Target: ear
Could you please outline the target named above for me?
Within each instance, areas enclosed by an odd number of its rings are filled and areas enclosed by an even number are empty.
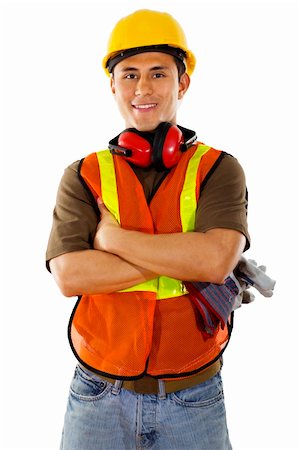
[[[190,83],[190,78],[189,76],[186,72],[181,75],[179,82],[178,99],[182,99],[189,87]]]
[[[110,80],[110,87],[113,94],[115,94],[115,83],[113,75]]]

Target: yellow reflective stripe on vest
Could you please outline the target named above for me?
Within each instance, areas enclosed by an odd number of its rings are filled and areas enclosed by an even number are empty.
[[[118,223],[120,223],[120,218],[118,197],[115,170],[113,159],[113,157],[109,150],[97,152],[97,157],[100,169],[101,183],[102,199],[105,205],[110,212],[114,216]]]
[[[195,228],[195,221],[197,205],[196,192],[196,182],[198,167],[200,163],[201,157],[211,148],[208,146],[199,144],[197,149],[192,157],[189,161],[185,177],[184,185],[181,193],[180,200],[180,211],[182,227],[183,232],[193,231]]]
[[[181,281],[165,276],[162,276],[155,279],[142,283],[120,291],[119,292],[148,291],[157,293],[157,299],[171,298],[180,296],[184,295],[187,291],[184,285]]]
[[[101,183],[102,199],[104,203],[107,208],[113,215],[120,224],[120,217],[118,197],[114,162],[113,157],[109,150],[105,150],[103,151],[97,152],[97,156],[98,162],[100,169]],[[142,283],[120,291],[118,292],[143,291],[158,292],[158,278],[152,280]]]
[[[187,291],[182,281],[178,280],[168,277],[164,276],[160,276],[158,279],[158,284],[157,299],[170,298],[181,296],[187,293]]]
[[[148,282],[141,283],[119,291],[117,292],[129,292],[142,291],[153,292],[157,293],[158,291],[158,278],[155,278],[155,279],[147,281]]]

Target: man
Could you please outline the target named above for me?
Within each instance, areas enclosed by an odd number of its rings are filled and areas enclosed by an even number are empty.
[[[127,129],[109,142],[109,150],[91,154],[67,168],[59,188],[47,253],[47,264],[63,294],[68,297],[79,296],[69,324],[69,338],[72,349],[79,362],[72,381],[61,446],[64,450],[85,449],[194,449],[217,450],[231,448],[227,429],[220,371],[222,353],[229,339],[230,325],[218,326],[215,334],[207,335],[204,331],[202,319],[182,281],[200,281],[222,284],[236,266],[242,252],[249,247],[246,217],[247,204],[244,174],[239,164],[232,156],[197,142],[194,131],[177,125],[177,108],[189,88],[190,78],[195,66],[195,57],[188,48],[183,31],[178,23],[168,14],[155,11],[140,10],[120,20],[112,32],[103,66],[111,78],[111,89]]]

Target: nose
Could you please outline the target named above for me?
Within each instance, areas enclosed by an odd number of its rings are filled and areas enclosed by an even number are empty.
[[[142,96],[151,95],[153,92],[151,79],[149,77],[145,76],[140,76],[140,77],[137,82],[135,90],[135,95],[138,96]]]

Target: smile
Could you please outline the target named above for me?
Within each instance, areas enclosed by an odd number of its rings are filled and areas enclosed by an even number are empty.
[[[132,105],[134,109],[145,111],[151,110],[152,109],[156,107],[158,105],[155,103],[150,103],[148,104]]]

